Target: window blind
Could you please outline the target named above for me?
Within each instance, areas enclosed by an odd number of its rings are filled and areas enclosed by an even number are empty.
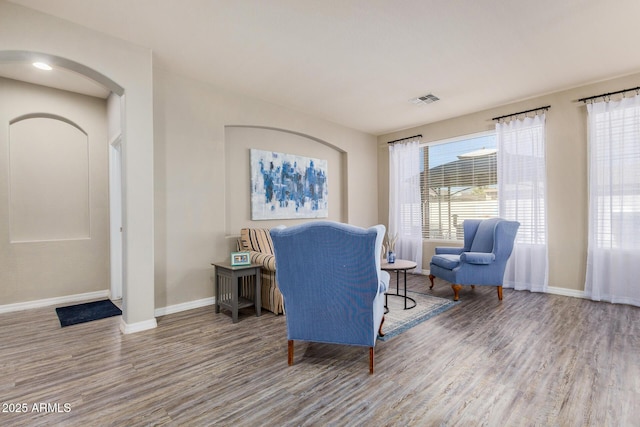
[[[452,141],[433,143],[423,146],[421,154],[421,191],[423,228],[423,237],[428,239],[463,240],[463,229],[462,224],[465,219],[480,219],[496,216],[498,211],[496,149],[495,133],[465,136]]]
[[[634,249],[638,248],[636,232],[640,226],[640,107],[637,102],[621,102],[601,105],[593,107],[594,112],[590,123],[593,128],[591,132],[591,174],[590,178],[592,218],[594,227],[593,236],[598,248],[619,248]]]

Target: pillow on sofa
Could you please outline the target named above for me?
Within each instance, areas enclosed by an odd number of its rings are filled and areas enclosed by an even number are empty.
[[[272,255],[274,254],[273,245],[269,231],[269,229],[253,228],[243,228],[241,231],[240,238],[241,250],[246,251],[254,251]]]

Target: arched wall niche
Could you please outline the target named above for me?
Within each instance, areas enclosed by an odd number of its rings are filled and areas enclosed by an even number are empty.
[[[91,234],[90,207],[90,182],[88,133],[71,120],[55,114],[34,113],[21,116],[10,121],[9,132],[9,195],[10,243],[61,241],[89,239]]]
[[[12,125],[21,121],[29,119],[39,118],[43,118],[61,121],[76,128],[87,136],[87,132],[75,122],[67,118],[53,113],[38,112],[36,113],[31,113],[19,116],[9,121],[9,125]]]
[[[283,219],[252,221],[251,216],[251,186],[250,149],[258,149],[328,160],[329,213],[327,218],[318,218],[348,223],[347,197],[347,153],[335,144],[310,135],[291,130],[272,127],[244,125],[227,125],[225,129],[225,146],[226,180],[225,195],[226,217],[226,236],[237,236],[242,227],[251,227],[270,228],[281,224],[290,225],[306,222],[312,219]]]
[[[317,143],[325,145],[341,153],[346,153],[344,150],[336,145],[322,139],[300,132],[287,129],[278,128],[274,127],[263,126],[241,125],[229,125],[225,127],[226,129],[233,128],[261,129],[277,132],[281,132],[299,136],[313,141]]]

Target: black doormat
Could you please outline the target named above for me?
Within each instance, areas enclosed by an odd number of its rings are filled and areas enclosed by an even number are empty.
[[[60,321],[61,327],[63,327],[86,322],[121,315],[122,311],[109,300],[104,300],[80,304],[56,308],[56,312]]]

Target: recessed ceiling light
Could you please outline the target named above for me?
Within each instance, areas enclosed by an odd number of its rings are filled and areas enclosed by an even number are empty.
[[[34,62],[32,65],[37,68],[43,70],[49,71],[53,68],[49,65],[43,62]]]

